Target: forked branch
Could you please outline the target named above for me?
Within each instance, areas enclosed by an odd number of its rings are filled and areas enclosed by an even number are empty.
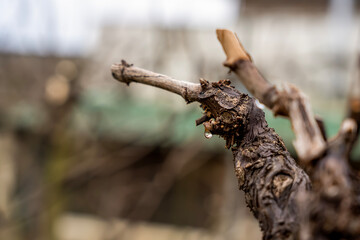
[[[325,151],[326,145],[325,141],[311,111],[311,107],[306,98],[295,86],[287,85],[284,90],[280,91],[273,85],[268,82],[260,73],[252,62],[249,54],[247,54],[242,45],[234,33],[225,29],[217,29],[217,35],[227,57],[224,65],[228,67],[237,74],[239,78],[248,90],[261,102],[274,111],[274,115],[282,115],[290,118],[296,137],[294,145],[300,159],[307,162],[320,156]]]
[[[233,32],[226,30],[217,30],[217,34],[227,56],[224,65],[230,68],[240,79],[249,91],[276,114],[280,114],[289,118],[296,136],[294,145],[299,157],[300,162],[310,176],[313,188],[299,198],[300,215],[302,220],[298,238],[303,239],[360,239],[360,203],[359,176],[351,168],[348,163],[349,155],[357,134],[356,117],[357,110],[356,101],[352,101],[351,115],[355,120],[349,119],[344,121],[337,136],[327,142],[324,132],[324,128],[317,124],[311,110],[310,105],[304,95],[294,86],[288,84],[282,92],[266,81],[256,68]]]
[[[312,190],[308,175],[296,163],[287,150],[283,142],[273,129],[268,127],[263,111],[256,106],[254,98],[240,92],[230,85],[229,79],[211,83],[201,79],[199,85],[178,80],[129,65],[124,61],[120,64],[114,64],[111,69],[114,78],[127,84],[136,82],[161,88],[180,95],[188,102],[200,102],[205,114],[195,124],[203,124],[207,132],[221,136],[225,139],[227,148],[231,148],[234,156],[234,166],[240,189],[244,191],[247,205],[259,221],[263,234],[263,239],[360,239],[360,192],[358,188],[360,180],[349,167],[346,160],[348,156],[356,135],[356,124],[352,119],[344,122],[337,137],[327,141],[321,127],[316,122],[306,97],[294,86],[287,85],[283,90],[279,90],[267,81],[259,72],[235,35],[229,30],[217,30],[217,34],[227,56],[224,64],[237,74],[247,89],[258,99],[275,113],[289,118],[296,136],[294,144],[301,162],[312,180]]]

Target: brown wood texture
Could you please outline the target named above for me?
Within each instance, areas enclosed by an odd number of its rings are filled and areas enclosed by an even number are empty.
[[[243,47],[241,43],[235,44],[235,34],[224,28],[217,30],[218,38],[224,49],[226,55],[231,52],[231,62],[226,61],[224,65],[230,68],[239,78],[251,93],[273,111],[275,115],[279,114],[288,117],[291,122],[296,138],[293,144],[298,154],[300,164],[306,170],[310,177],[312,185],[312,190],[300,195],[297,208],[302,210],[297,214],[302,220],[300,224],[300,231],[294,237],[301,239],[360,239],[360,224],[359,175],[349,166],[349,156],[357,134],[357,123],[351,119],[346,119],[336,137],[327,141],[324,129],[316,120],[311,111],[311,107],[304,94],[294,86],[288,85],[281,91],[264,79],[250,59],[244,59],[239,49]],[[233,56],[238,53],[238,57]]]
[[[254,99],[230,86],[230,81],[224,80],[214,83],[201,79],[199,84],[191,88],[182,81],[175,80],[162,74],[161,81],[148,71],[123,63],[112,66],[113,76],[122,82],[125,78],[127,83],[140,79],[142,83],[167,89],[164,85],[172,84],[171,89],[179,89],[175,92],[188,101],[187,95],[182,93],[191,91],[191,100],[199,101],[205,112],[198,122],[202,122],[207,130],[224,138],[226,142],[226,148],[232,148],[234,159],[234,166],[240,189],[245,192],[247,205],[253,213],[259,220],[261,228],[264,233],[264,239],[284,239],[295,234],[299,226],[298,212],[296,203],[297,195],[310,188],[310,183],[306,174],[295,162],[286,149],[284,143],[274,130],[268,127],[263,111],[256,106]]]
[[[217,30],[217,35],[228,57],[225,65],[232,70],[255,97],[278,114],[288,117],[292,124],[296,137],[294,144],[299,156],[299,163],[305,170],[298,166],[287,150],[282,140],[266,122],[263,111],[256,106],[254,98],[240,92],[230,85],[229,79],[210,83],[202,78],[199,84],[188,83],[132,66],[124,62],[112,65],[112,75],[118,80],[127,84],[137,82],[161,88],[180,95],[188,102],[196,101],[201,103],[205,114],[196,121],[196,125],[203,124],[207,132],[221,136],[225,140],[227,148],[231,148],[234,156],[234,167],[240,190],[244,191],[247,205],[259,221],[263,234],[263,239],[360,239],[360,193],[358,172],[353,171],[348,163],[349,154],[356,137],[356,124],[354,120],[345,120],[336,138],[326,140],[324,129],[315,119],[311,111],[311,107],[303,93],[293,86],[289,85],[280,91],[261,75],[234,34],[227,30]]]
[[[251,58],[244,58],[244,50],[242,45],[233,32],[225,29],[219,29],[216,31],[219,40],[227,56],[227,59],[224,64],[237,74],[239,78],[248,90],[262,103],[273,110],[274,114],[289,117],[296,137],[294,146],[300,159],[304,161],[309,161],[321,155],[325,150],[326,144],[320,129],[316,122],[311,110],[310,105],[304,95],[294,85],[285,85],[284,90],[280,91],[263,77],[251,61]]]

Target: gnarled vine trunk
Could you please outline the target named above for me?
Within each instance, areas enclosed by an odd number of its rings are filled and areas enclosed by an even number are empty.
[[[247,205],[259,221],[265,239],[360,239],[360,194],[359,176],[348,163],[349,154],[357,134],[356,121],[349,119],[345,120],[337,136],[330,140],[326,139],[321,121],[313,117],[310,106],[305,97],[296,87],[290,85],[281,91],[264,79],[253,64],[251,59],[233,33],[227,30],[217,30],[218,37],[228,58],[224,64],[237,74],[239,78],[253,95],[273,111],[275,115],[282,115],[289,118],[296,136],[294,144],[299,157],[299,166],[290,155],[281,139],[266,122],[263,111],[256,106],[254,98],[240,92],[230,85],[229,79],[211,83],[200,78],[200,84],[189,83],[131,66],[124,61],[112,66],[113,77],[127,84],[137,82],[161,88],[180,95],[188,102],[200,102],[205,114],[196,121],[196,125],[203,124],[208,135],[217,134],[225,139],[227,148],[232,148],[234,159],[234,166],[240,189],[244,191]]]

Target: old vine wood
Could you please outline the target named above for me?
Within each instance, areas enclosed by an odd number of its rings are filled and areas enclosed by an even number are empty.
[[[232,86],[229,80],[221,80],[217,82],[209,82],[201,78],[199,84],[173,79],[167,76],[139,68],[125,62],[115,63],[111,68],[113,77],[119,81],[128,84],[135,82],[161,88],[179,95],[188,103],[198,101],[205,114],[196,121],[196,125],[203,124],[206,131],[224,138],[226,146],[233,154],[235,174],[240,188],[245,194],[246,203],[259,222],[263,235],[263,239],[360,239],[360,189],[358,172],[354,171],[349,164],[348,159],[357,134],[357,123],[352,119],[345,119],[337,136],[329,140],[325,138],[324,129],[318,120],[312,114],[311,107],[304,94],[294,86],[289,85],[280,91],[262,76],[233,32],[219,28],[217,35],[227,57],[224,65],[234,72],[255,98],[240,92]],[[256,98],[268,107],[277,115],[288,117],[291,122],[296,138],[294,145],[299,157],[298,164],[289,154],[281,138],[266,122],[264,112],[255,103]]]

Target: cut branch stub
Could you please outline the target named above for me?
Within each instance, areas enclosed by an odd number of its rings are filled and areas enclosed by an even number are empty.
[[[247,60],[251,61],[251,56],[246,52],[235,34],[234,35],[231,31],[225,30],[221,30],[219,29],[216,31],[219,41],[223,43],[223,48],[227,56],[227,58],[225,62],[224,63],[225,66],[232,66],[236,62],[240,60]]]

